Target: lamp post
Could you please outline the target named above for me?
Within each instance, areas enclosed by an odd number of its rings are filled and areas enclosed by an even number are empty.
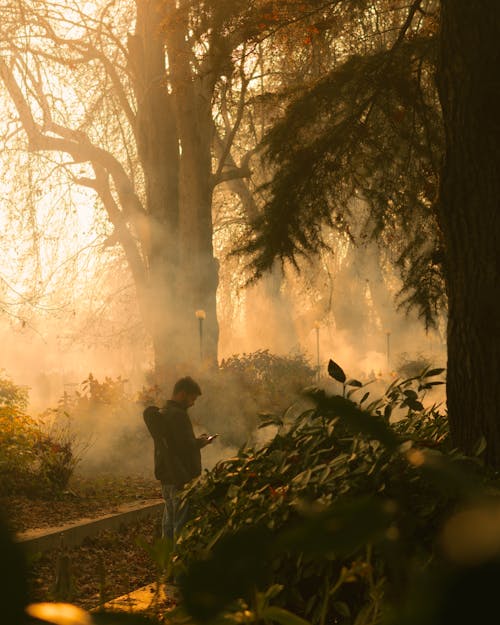
[[[390,331],[386,331],[386,348],[387,366],[389,372],[390,370]]]
[[[195,311],[195,315],[196,317],[199,321],[199,334],[200,356],[200,360],[202,363],[203,359],[203,321],[206,317],[206,314],[204,310],[200,309]]]
[[[321,325],[319,321],[315,321],[314,323],[314,327],[316,332],[316,345],[317,367],[317,380],[319,383],[320,375],[320,359],[319,338],[319,333],[320,325]]]

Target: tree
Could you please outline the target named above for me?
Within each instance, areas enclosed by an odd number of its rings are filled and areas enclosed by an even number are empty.
[[[215,186],[226,180],[249,174],[247,165],[238,166],[229,153],[241,118],[218,140],[222,148],[219,159],[213,159],[212,142],[214,135],[213,105],[218,86],[240,65],[240,88],[243,107],[246,83],[244,42],[254,36],[255,29],[249,29],[246,3],[167,3],[157,0],[126,3],[119,7],[113,2],[100,2],[86,6],[85,12],[73,3],[11,2],[5,14],[0,74],[27,137],[27,149],[33,152],[60,154],[60,166],[66,168],[75,183],[92,189],[98,196],[113,228],[106,245],[121,244],[134,281],[143,318],[151,335],[158,367],[197,358],[195,309],[205,309],[205,352],[210,360],[216,361],[218,331],[216,309],[218,270],[212,243],[212,196]]]
[[[388,38],[382,39],[365,54],[350,55],[292,102],[286,113],[265,139],[265,155],[274,167],[272,180],[262,188],[267,195],[263,212],[251,225],[252,237],[243,249],[252,256],[252,264],[257,277],[267,270],[276,257],[293,261],[321,249],[324,243],[322,232],[324,226],[351,235],[357,228],[357,215],[350,210],[350,202],[354,197],[370,206],[371,216],[361,237],[381,238],[401,271],[404,282],[404,295],[409,305],[417,304],[427,323],[431,323],[433,317],[442,305],[443,284],[440,269],[440,241],[436,234],[436,219],[432,207],[437,194],[438,164],[442,147],[441,128],[436,90],[430,82],[436,51],[434,31],[425,31],[421,23],[413,24],[419,3],[414,3],[409,12],[398,7],[392,11],[405,23]],[[369,9],[380,3],[365,2],[368,23],[374,19]]]
[[[121,245],[135,285],[142,316],[152,339],[158,366],[197,359],[197,329],[193,311],[202,308],[207,314],[204,329],[204,352],[213,363],[217,357],[218,328],[216,310],[218,267],[213,248],[213,191],[221,183],[232,183],[246,209],[251,192],[242,179],[250,177],[249,161],[254,151],[255,132],[244,149],[234,149],[249,102],[252,82],[259,63],[259,44],[269,38],[282,36],[284,30],[326,8],[340,2],[282,2],[279,7],[265,1],[243,2],[146,0],[119,4],[98,0],[82,9],[74,3],[32,1],[8,3],[3,26],[3,43],[0,74],[27,137],[27,149],[38,154],[54,153],[75,183],[94,190],[106,212],[112,229],[105,245]],[[274,295],[280,292],[280,272],[269,284]],[[267,79],[262,72],[258,81]]]
[[[483,436],[487,444],[486,457],[491,466],[500,467],[500,423],[499,418],[500,392],[498,382],[500,375],[500,301],[498,297],[500,269],[500,220],[499,216],[500,180],[500,125],[497,106],[500,96],[500,78],[498,70],[500,59],[500,4],[494,0],[479,3],[462,0],[442,0],[438,82],[445,132],[445,157],[442,169],[438,218],[444,244],[449,317],[448,326],[448,367],[447,388],[448,408],[451,430],[455,443],[467,452],[471,453]]]
[[[499,122],[494,103],[498,101],[499,5],[493,1],[483,4],[443,0],[441,17],[436,2],[415,1],[410,4],[385,3],[397,20],[397,30],[377,48],[347,57],[317,84],[297,97],[266,139],[267,156],[274,167],[273,179],[264,189],[267,195],[264,211],[253,223],[253,237],[238,249],[249,254],[255,275],[265,273],[276,258],[296,262],[301,255],[315,254],[323,248],[322,229],[325,225],[350,233],[349,198],[360,197],[369,207],[376,225],[368,234],[377,238],[391,252],[402,274],[407,305],[418,306],[427,323],[431,323],[439,309],[448,302],[448,371],[447,392],[450,423],[455,443],[466,452],[472,452],[483,435],[487,445],[486,458],[491,465],[500,466],[500,428],[498,424],[499,322],[497,297],[499,268],[498,249]],[[384,3],[365,2],[365,24]],[[435,79],[436,65],[438,69],[438,94]]]

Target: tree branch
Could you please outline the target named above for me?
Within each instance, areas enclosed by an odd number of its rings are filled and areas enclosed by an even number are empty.
[[[147,283],[147,275],[143,260],[139,252],[135,241],[127,226],[123,213],[116,203],[111,190],[109,182],[109,175],[105,168],[98,163],[93,162],[92,164],[95,174],[95,178],[80,177],[74,180],[80,184],[95,190],[102,202],[114,227],[113,236],[119,240],[122,246],[135,282],[138,286],[145,287]]]
[[[85,133],[62,126],[49,119],[44,120],[43,132],[36,122],[33,116],[29,105],[16,81],[12,70],[2,58],[0,58],[0,75],[18,112],[21,122],[28,136],[30,150],[35,151],[43,150],[64,152],[68,154],[77,162],[87,161],[98,163],[108,171],[112,178],[124,213],[133,217],[135,214],[146,215],[145,211],[126,172],[120,162],[109,152],[92,144]],[[53,134],[44,134],[48,132]]]

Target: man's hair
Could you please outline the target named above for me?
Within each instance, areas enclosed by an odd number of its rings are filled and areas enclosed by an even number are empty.
[[[200,385],[189,376],[180,379],[176,382],[174,386],[173,393],[175,395],[180,392],[185,392],[191,395],[202,395]]]

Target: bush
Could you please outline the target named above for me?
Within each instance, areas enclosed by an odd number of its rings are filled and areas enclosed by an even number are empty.
[[[66,392],[60,400],[56,413],[56,423],[64,423],[69,420],[72,433],[86,449],[82,461],[82,472],[104,472],[125,475],[133,473],[150,475],[153,454],[151,441],[142,419],[142,405],[126,391],[127,380],[120,377],[114,378],[106,377],[101,382],[91,373],[72,394]]]
[[[77,463],[73,450],[73,440],[63,432],[55,430],[46,431],[41,421],[33,419],[24,412],[28,402],[28,392],[26,388],[17,386],[9,380],[3,378],[0,382],[0,494],[4,495],[17,494],[25,494],[31,496],[55,496],[65,489]]]
[[[447,418],[433,407],[424,411],[420,395],[442,381],[434,379],[443,369],[426,369],[410,380],[394,380],[383,397],[368,403],[369,395],[360,381],[348,380],[340,367],[331,362],[330,375],[343,385],[343,394],[331,396],[316,388],[307,393],[313,405],[290,424],[278,416],[272,420],[280,428],[273,440],[259,449],[244,446],[233,459],[220,463],[185,490],[195,516],[181,535],[176,567],[181,578],[186,607],[195,618],[207,621],[221,612],[236,622],[275,621],[284,624],[299,623],[297,616],[314,623],[379,623],[383,615],[397,610],[409,596],[416,577],[436,563],[443,527],[452,513],[481,492],[482,483],[493,484],[493,480],[476,458],[465,458],[450,447]],[[405,410],[405,418],[391,425],[390,418],[394,409]]]
[[[285,356],[278,356],[266,350],[260,350],[249,354],[235,355],[222,361],[218,371],[199,376],[203,394],[192,411],[194,422],[199,418],[211,433],[221,433],[221,443],[238,447],[247,442],[255,439],[260,420],[259,415],[284,411],[291,399],[299,397],[301,389],[313,382],[315,372],[301,354]]]
[[[399,356],[396,367],[396,371],[398,375],[404,378],[407,378],[419,375],[422,370],[431,366],[431,361],[429,357],[419,352],[415,355],[411,355],[406,352],[402,352]]]
[[[190,411],[193,423],[201,426],[205,431],[221,434],[219,441],[222,446],[232,446],[236,448],[254,437],[260,422],[259,414],[278,412],[284,410],[292,397],[298,397],[301,389],[313,382],[315,371],[301,354],[279,356],[272,354],[267,350],[260,350],[249,354],[235,355],[221,362],[219,368],[201,371],[196,377],[202,389],[202,395]],[[162,405],[170,396],[171,388],[166,389],[163,383],[151,375],[150,386],[142,389],[140,400],[143,405]]]

